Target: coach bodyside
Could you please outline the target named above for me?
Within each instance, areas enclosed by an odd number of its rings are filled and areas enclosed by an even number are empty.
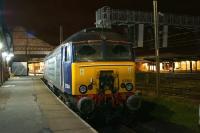
[[[60,74],[61,76],[61,65],[62,55],[61,57],[62,51],[62,47],[59,47],[55,49],[51,54],[46,57],[44,62],[45,64],[44,73],[44,77],[48,82],[48,83],[51,87],[55,87],[60,89],[61,88],[60,84],[61,80]]]
[[[44,63],[44,77],[47,81],[49,85],[53,88],[57,88],[61,90],[62,90],[62,65],[63,51],[62,53],[63,49],[63,46],[59,46],[46,57],[45,56]]]

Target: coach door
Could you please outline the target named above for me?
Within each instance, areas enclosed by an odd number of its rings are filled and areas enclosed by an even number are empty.
[[[62,70],[63,68],[62,72],[63,70],[62,75],[62,80],[63,78],[62,82],[63,80],[62,84],[64,91],[65,92],[69,94],[70,93],[71,93],[70,87],[71,85],[71,61],[70,56],[71,58],[70,53],[71,55],[70,46],[71,45],[65,45],[63,48],[63,58],[64,56],[63,60],[63,64],[62,67],[63,65]]]

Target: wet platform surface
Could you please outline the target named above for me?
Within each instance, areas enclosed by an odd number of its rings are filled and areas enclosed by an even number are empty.
[[[13,77],[3,85],[0,88],[0,132],[3,133],[73,133],[92,133],[96,131],[82,120],[75,114],[65,107],[65,105],[58,101],[56,97],[51,93],[40,79],[39,77]]]

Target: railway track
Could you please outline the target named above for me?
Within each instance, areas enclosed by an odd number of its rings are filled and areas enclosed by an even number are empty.
[[[97,118],[95,118],[95,122],[93,121],[89,121],[89,122],[93,128],[94,127],[99,133],[138,133],[135,129],[136,125],[138,125],[137,120],[137,118],[134,118],[133,114],[131,114],[123,115],[127,112],[123,112],[120,116],[121,117],[114,118],[113,116],[113,119],[108,122],[106,122],[103,120],[102,119],[100,120]]]
[[[103,121],[102,120],[98,121],[100,119],[96,120],[99,122],[97,123],[104,123],[102,124],[95,124],[90,121],[90,119],[88,119],[81,117],[87,122],[100,133],[136,133],[136,131],[132,128],[127,126],[126,123],[129,123],[130,124],[129,120],[127,119],[127,115],[126,118],[122,118],[117,120],[117,123],[116,120],[113,120],[113,122],[109,121],[109,125],[107,122]],[[70,108],[68,104],[66,103],[64,99],[51,89],[50,86],[49,86],[45,83],[43,79],[42,80],[53,93],[66,105]],[[76,111],[71,108],[74,112],[78,114]],[[95,119],[94,117],[93,119]],[[103,120],[105,120],[104,118]],[[113,124],[110,124],[111,123]]]
[[[137,133],[134,128],[129,127],[123,124],[117,124],[119,125],[109,126],[107,124],[107,126],[99,128],[97,127],[98,128],[94,128],[100,133]]]
[[[119,133],[135,133],[137,132],[133,129],[124,125],[121,125],[119,129]]]

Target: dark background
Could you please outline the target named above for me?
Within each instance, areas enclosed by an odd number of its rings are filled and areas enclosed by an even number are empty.
[[[10,28],[17,26],[22,26],[26,28],[30,32],[41,39],[45,40],[51,44],[55,45],[59,44],[59,25],[63,25],[64,35],[64,40],[70,35],[84,28],[90,27],[94,27],[95,19],[95,11],[99,8],[106,6],[110,6],[111,8],[122,9],[126,9],[146,11],[153,11],[152,4],[152,0],[71,0],[73,1],[67,0],[4,0],[3,6],[4,8],[5,23],[7,23]],[[199,4],[198,0],[158,0],[159,11],[163,12],[179,14],[183,14],[200,15],[200,11]]]

